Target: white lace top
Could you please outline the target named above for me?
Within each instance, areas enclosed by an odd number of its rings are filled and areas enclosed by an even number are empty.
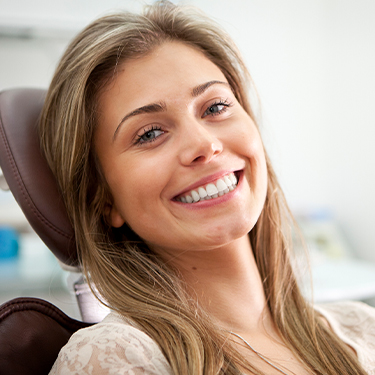
[[[50,374],[67,375],[79,374],[104,375],[114,374],[119,375],[165,375],[172,374],[171,368],[157,345],[151,338],[118,315],[111,312],[102,322],[91,327],[79,330],[72,336],[67,345],[62,348]],[[315,307],[326,319],[332,328],[341,339],[355,350],[362,365],[369,375],[375,375],[375,309],[365,304],[357,302],[346,302],[342,303],[328,304]]]

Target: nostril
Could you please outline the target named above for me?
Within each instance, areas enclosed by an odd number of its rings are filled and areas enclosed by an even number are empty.
[[[202,160],[203,158],[204,160],[204,156],[200,156],[196,157],[193,161],[194,162],[198,162]]]
[[[184,142],[180,154],[180,159],[182,164],[186,165],[204,163],[208,162],[214,157],[220,154],[222,150],[222,146],[219,142],[215,142],[211,139],[206,137],[201,136],[189,140],[193,142]]]
[[[222,150],[222,146],[219,144],[213,143],[212,142],[211,147],[213,154],[217,154],[221,152]]]

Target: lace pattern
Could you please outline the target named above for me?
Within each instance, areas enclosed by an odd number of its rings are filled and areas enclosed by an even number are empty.
[[[341,340],[353,348],[356,352],[360,362],[369,375],[375,375],[375,309],[361,302],[341,302],[316,306],[316,310],[320,312],[327,320],[333,330]]]
[[[74,374],[95,375],[165,375],[172,374],[171,368],[156,343],[147,335],[116,314],[111,313],[100,323],[94,326],[80,330],[74,334],[61,351],[49,375],[70,375]],[[332,328],[339,337],[356,351],[360,362],[369,375],[375,375],[375,309],[365,304],[357,302],[343,302],[316,306],[316,310],[320,312],[327,320]]]
[[[50,373],[55,375],[66,375],[81,374],[94,375],[98,374],[103,375],[153,375],[172,374],[170,367],[158,346],[151,338],[136,328],[130,325],[119,316],[111,313],[100,323],[88,328],[82,329],[75,333],[61,351]]]

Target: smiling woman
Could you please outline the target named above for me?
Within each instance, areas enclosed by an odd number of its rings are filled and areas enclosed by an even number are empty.
[[[315,307],[306,302],[300,292],[290,263],[291,251],[287,229],[293,222],[262,143],[256,122],[247,98],[250,79],[238,52],[227,35],[198,11],[163,1],[148,7],[143,15],[121,13],[99,19],[82,31],[71,44],[59,64],[47,96],[40,126],[41,142],[45,155],[58,182],[74,227],[82,266],[88,280],[99,292],[98,297],[114,311],[103,322],[75,334],[61,352],[51,373],[124,374],[367,374],[375,365],[373,344],[375,337],[364,326],[361,332],[348,328],[357,326],[355,321],[348,322],[348,316],[364,319],[369,324],[375,323],[375,312],[368,307],[356,304]]]
[[[265,158],[260,137],[254,122],[238,102],[221,70],[198,50],[183,43],[174,41],[157,46],[145,56],[119,64],[116,77],[99,96],[98,106],[101,114],[94,137],[95,152],[99,160],[102,172],[109,188],[113,201],[108,214],[110,224],[114,227],[121,227],[125,222],[152,249],[158,248],[158,254],[170,257],[185,251],[221,247],[247,235],[255,224],[264,206],[267,183]],[[238,184],[233,190],[234,172],[239,177]],[[218,184],[223,194],[228,188],[228,193],[219,195]],[[205,199],[201,200],[198,190]],[[185,256],[179,255],[180,262]]]

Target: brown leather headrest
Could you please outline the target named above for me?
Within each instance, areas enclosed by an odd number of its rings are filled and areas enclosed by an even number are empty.
[[[41,154],[39,140],[37,132],[37,125],[43,104],[46,91],[39,89],[13,89],[0,92],[0,165],[10,189],[29,222],[35,231],[59,260],[68,265],[77,266],[77,253],[74,232],[67,215],[57,184],[47,163]]]

